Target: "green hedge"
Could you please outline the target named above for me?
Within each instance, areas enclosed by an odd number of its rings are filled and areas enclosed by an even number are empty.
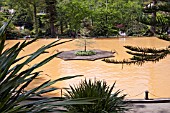
[[[79,51],[75,53],[77,57],[78,56],[88,56],[95,55],[97,53],[91,50],[88,51]]]

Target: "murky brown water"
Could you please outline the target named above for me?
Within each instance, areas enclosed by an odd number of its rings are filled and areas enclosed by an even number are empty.
[[[124,65],[124,67],[122,70],[122,65],[114,64],[109,64],[104,62],[100,60],[94,61],[64,61],[58,58],[54,59],[44,66],[38,69],[44,71],[42,76],[33,83],[30,87],[33,87],[42,82],[46,80],[52,79],[53,80],[58,78],[71,75],[84,75],[84,77],[80,77],[65,81],[57,83],[53,86],[62,88],[63,87],[69,87],[69,85],[77,84],[82,80],[80,79],[88,78],[107,81],[108,84],[111,85],[116,81],[116,90],[120,89],[124,91],[122,92],[128,94],[126,98],[144,98],[144,91],[149,90],[151,94],[148,96],[152,98],[166,97],[170,97],[170,56],[169,56],[159,62],[155,63],[146,63],[142,66],[130,65]],[[132,57],[126,53],[126,49],[122,46],[127,45],[143,47],[154,47],[158,48],[167,47],[170,43],[153,37],[147,38],[141,38],[137,37],[137,38],[126,38],[114,39],[92,39],[95,43],[91,45],[90,49],[99,49],[111,51],[118,51],[114,58],[115,59],[126,59]],[[31,66],[35,63],[40,61],[46,57],[55,53],[56,53],[56,50],[63,51],[77,49],[81,48],[76,46],[76,41],[71,41],[73,42],[66,43],[55,47],[49,50],[50,53],[41,56],[35,61],[30,64]],[[21,56],[25,54],[31,53],[36,50],[40,47],[54,41],[54,39],[41,39],[31,45],[27,47],[20,55]],[[15,43],[23,40],[8,40],[7,43],[8,43],[7,47],[11,46]],[[49,95],[60,95],[60,91],[57,91]],[[64,39],[60,40],[63,41]],[[27,68],[29,67],[24,67]]]

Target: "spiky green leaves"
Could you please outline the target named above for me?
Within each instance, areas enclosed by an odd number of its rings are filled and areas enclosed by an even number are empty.
[[[113,88],[115,87],[115,83],[110,87],[107,85],[105,81],[101,81],[93,80],[95,81],[89,80],[84,80],[77,86],[70,86],[71,90],[72,91],[68,91],[67,97],[72,99],[83,98],[95,98],[96,100],[92,101],[95,103],[92,105],[75,105],[67,106],[69,110],[75,113],[80,113],[78,112],[87,113],[117,113],[125,110],[125,106],[126,106],[123,102],[125,95],[119,96],[121,91],[119,90],[115,92],[113,92]]]
[[[32,97],[46,93],[56,90],[57,88],[51,87],[51,85],[59,81],[61,81],[69,79],[76,77],[82,76],[83,75],[69,76],[60,78],[52,81],[50,80],[46,81],[38,86],[26,91],[26,89],[34,79],[40,76],[41,71],[36,71],[34,70],[42,66],[50,61],[58,55],[60,53],[57,53],[31,66],[27,69],[23,69],[23,67],[27,65],[31,62],[35,60],[36,58],[42,54],[47,53],[46,50],[60,44],[71,41],[71,40],[60,42],[58,42],[59,40],[53,42],[40,48],[36,51],[30,54],[20,57],[18,57],[19,53],[26,47],[30,45],[36,41],[38,39],[34,39],[29,41],[25,41],[22,43],[17,43],[9,49],[5,49],[5,30],[9,23],[7,23],[2,26],[0,30],[0,40],[1,38],[0,45],[0,112],[3,113],[20,113],[20,112],[24,113],[28,112],[31,113],[35,113],[57,111],[57,106],[72,104],[75,104],[77,101],[77,104],[89,104],[91,103],[86,100],[69,100],[63,101],[63,99],[53,98],[42,98],[42,100],[34,101],[30,103],[24,101]],[[58,104],[57,101],[61,101]],[[49,104],[49,103],[53,103],[54,104]],[[24,61],[20,61],[24,59]]]

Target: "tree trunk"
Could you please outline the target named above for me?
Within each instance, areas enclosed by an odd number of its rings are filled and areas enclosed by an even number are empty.
[[[64,22],[60,21],[60,26],[61,34],[63,34],[63,23]]]
[[[50,15],[50,22],[51,36],[54,37],[55,37],[55,33],[54,20],[55,6],[54,2],[53,1],[50,5],[51,9],[50,7],[50,13],[49,11]]]
[[[54,22],[51,21],[50,23],[51,35],[53,37],[55,37],[55,29]]]
[[[85,48],[84,49],[85,53],[87,50],[87,44],[86,39],[85,37],[84,44]]]
[[[36,37],[38,34],[38,28],[37,17],[36,13],[37,15],[37,9],[36,4],[33,4],[33,10],[34,22],[34,26]]]
[[[152,19],[153,25],[151,27],[151,31],[153,34],[154,36],[156,32],[156,11],[152,13]],[[153,6],[155,6],[157,4],[157,0],[153,0],[152,4],[153,2]]]
[[[46,0],[47,7],[47,11],[49,16],[49,20],[50,28],[50,33],[51,37],[55,37],[56,33],[55,32],[55,27],[54,22],[55,24],[56,16],[55,17],[56,13],[55,4],[56,6],[55,2],[56,4],[55,0]]]

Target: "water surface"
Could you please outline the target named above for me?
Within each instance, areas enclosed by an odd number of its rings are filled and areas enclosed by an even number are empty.
[[[61,77],[73,75],[84,75],[84,77],[80,77],[65,81],[54,84],[53,86],[62,88],[65,87],[69,87],[69,85],[78,84],[81,80],[85,78],[90,79],[105,80],[111,86],[116,80],[116,89],[114,90],[120,89],[124,91],[122,92],[128,94],[126,98],[144,98],[144,91],[148,90],[150,93],[149,97],[154,98],[158,98],[162,97],[165,98],[170,97],[170,68],[169,70],[170,62],[170,56],[169,56],[159,62],[155,63],[150,62],[145,64],[141,66],[133,65],[124,65],[122,70],[122,65],[106,63],[100,60],[92,61],[76,61],[78,60],[70,61],[64,61],[58,58],[54,59],[47,64],[37,70],[43,70],[42,76],[31,84],[29,88],[36,86],[44,81],[51,79],[53,80]],[[170,43],[159,39],[154,37],[144,37],[140,38],[139,37],[135,38],[128,38],[106,39],[91,39],[94,43],[89,46],[88,49],[99,49],[111,51],[116,51],[114,59],[118,59],[118,60],[130,58],[132,56],[128,54],[127,55],[126,50],[123,46],[126,45],[137,46],[141,47],[162,48],[167,47]],[[55,53],[58,51],[64,51],[84,48],[76,46],[77,41],[75,40],[49,49],[49,54],[45,54],[40,56],[37,60],[28,65],[32,65]],[[41,39],[36,42],[24,49],[24,50],[19,56],[31,53],[38,49],[40,47],[54,41],[56,39]],[[8,43],[7,47],[10,47],[17,42],[20,41],[22,42],[24,40],[8,40],[7,43]],[[60,95],[60,91],[56,91],[49,95],[55,96],[56,95]],[[63,39],[59,41],[67,40],[68,39]],[[25,69],[29,67],[25,66]]]

